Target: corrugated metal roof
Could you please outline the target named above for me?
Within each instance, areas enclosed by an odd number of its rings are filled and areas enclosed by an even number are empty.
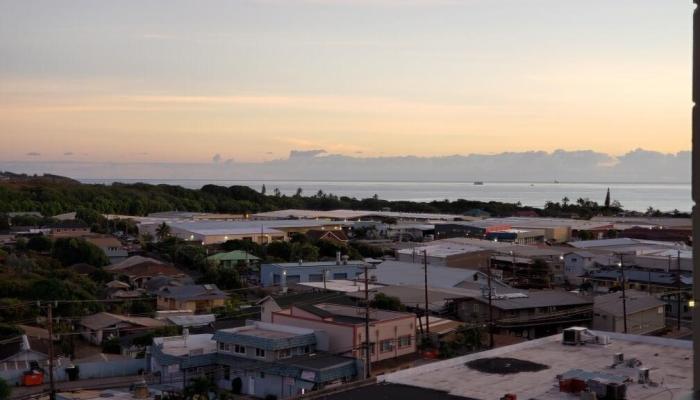
[[[626,290],[626,311],[628,315],[638,312],[665,306],[664,302],[646,293],[634,290]],[[611,293],[594,297],[594,311],[608,314],[616,316],[623,316],[622,292]]]
[[[288,337],[270,338],[252,336],[248,334],[238,332],[234,330],[220,330],[215,333],[213,339],[218,342],[255,347],[271,351],[311,345],[316,343],[316,338],[314,333],[294,335]]]

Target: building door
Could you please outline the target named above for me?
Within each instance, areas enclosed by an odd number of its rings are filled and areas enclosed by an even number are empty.
[[[231,389],[234,394],[241,394],[242,388],[243,383],[241,377],[237,377],[233,379]]]
[[[249,378],[248,387],[248,394],[252,396],[255,396],[255,381],[254,377],[250,376]]]

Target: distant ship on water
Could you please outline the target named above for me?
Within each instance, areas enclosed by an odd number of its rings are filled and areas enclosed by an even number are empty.
[[[484,182],[482,181],[476,181],[475,180],[474,185],[484,185]]]

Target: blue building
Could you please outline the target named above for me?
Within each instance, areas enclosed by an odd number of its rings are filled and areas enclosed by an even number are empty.
[[[328,280],[354,279],[364,272],[365,263],[362,261],[353,261],[345,259],[331,261],[317,262],[280,263],[272,264],[263,264],[261,267],[261,283],[263,287],[292,285],[296,283],[317,282]]]
[[[161,383],[183,386],[182,382],[189,382],[195,378],[205,376],[216,382],[218,387],[240,394],[263,398],[270,395],[280,399],[293,397],[334,384],[344,383],[356,378],[361,371],[361,365],[356,359],[327,353],[328,337],[326,332],[249,320],[245,327],[220,330],[213,334],[188,335],[155,339],[151,351],[150,369],[153,374],[160,377]]]

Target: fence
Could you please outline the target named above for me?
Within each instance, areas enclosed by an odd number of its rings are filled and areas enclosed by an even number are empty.
[[[69,366],[74,365],[78,366],[80,371],[79,379],[86,379],[103,378],[134,375],[147,370],[147,359],[135,359],[102,361],[80,362],[73,363],[65,359],[60,359],[55,361],[54,370],[54,379],[59,382],[68,380],[68,376],[65,370]],[[29,369],[29,363],[25,361],[19,361],[15,362],[7,362],[0,364],[0,377],[13,385],[20,383],[23,373]],[[39,363],[42,368],[47,371],[46,375],[48,376],[48,363],[46,360]]]

